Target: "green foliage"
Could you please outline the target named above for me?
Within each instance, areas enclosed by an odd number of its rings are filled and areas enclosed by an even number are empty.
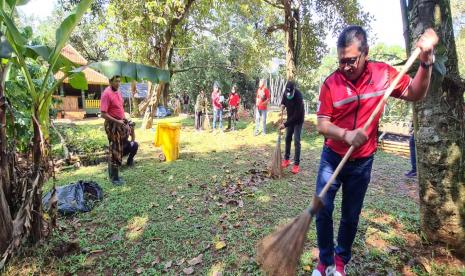
[[[70,69],[64,61],[60,54],[61,50],[69,38],[70,34],[90,4],[91,0],[83,0],[79,4],[63,21],[56,32],[56,45],[52,48],[28,45],[28,41],[32,35],[31,27],[26,27],[22,33],[17,27],[13,19],[7,13],[5,9],[0,9],[0,20],[5,29],[6,38],[14,54],[9,60],[13,64],[17,66],[18,70],[18,75],[22,75],[25,81],[27,90],[32,100],[31,113],[37,120],[43,136],[46,140],[48,138],[49,116],[49,111],[52,99],[51,96],[60,82],[54,81],[52,73],[58,70],[62,70],[67,73]],[[40,55],[41,61],[46,67],[46,73],[39,79],[34,79],[34,73],[28,65],[29,60],[36,60]],[[10,7],[14,6],[11,0]]]
[[[192,100],[196,98],[201,89],[205,90],[207,97],[212,90],[213,84],[217,82],[225,97],[230,92],[232,85],[236,84],[238,93],[240,94],[242,100],[249,108],[253,106],[256,87],[256,81],[259,77],[259,73],[261,69],[261,64],[250,65],[246,74],[242,69],[245,57],[242,54],[242,47],[245,46],[235,39],[234,35],[230,35],[234,37],[229,40],[217,41],[210,38],[204,38],[205,45],[192,49],[183,58],[177,67],[181,68],[192,68],[192,69],[174,74],[171,89],[175,94],[181,94],[185,91],[190,95]],[[254,68],[256,72],[253,72]]]
[[[15,143],[16,147],[19,152],[25,152],[28,150],[29,144],[33,135],[32,128],[32,123],[31,121],[32,115],[30,107],[32,105],[32,101],[27,91],[24,80],[19,79],[16,81],[9,81],[5,83],[5,94],[9,101],[11,116],[6,116],[13,121],[7,121],[7,135],[12,139],[8,139],[9,143]]]
[[[141,64],[119,61],[103,61],[89,64],[89,67],[93,68],[103,73],[106,77],[110,78],[116,75],[121,76],[125,82],[129,82],[132,80],[138,80],[136,81],[147,80],[156,83],[163,82],[168,83],[170,80],[170,76],[169,71]]]
[[[108,145],[108,141],[105,132],[102,127],[98,127],[85,125],[73,125],[61,124],[56,126],[57,129],[65,139],[67,147],[71,153],[78,154],[92,155],[96,153],[104,151]],[[56,156],[60,156],[62,150],[59,138],[55,132],[51,132],[52,149],[52,153]]]
[[[389,46],[383,43],[379,43],[373,47],[370,47],[369,52],[370,59],[373,60],[385,62],[391,65],[394,65],[399,63],[406,59],[406,50],[402,47],[396,45],[394,46]]]

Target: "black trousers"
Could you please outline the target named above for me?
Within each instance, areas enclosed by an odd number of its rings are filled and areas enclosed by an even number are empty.
[[[303,123],[300,124],[291,125],[287,127],[286,127],[285,148],[285,154],[284,156],[285,160],[289,160],[290,156],[290,152],[292,139],[292,136],[294,136],[294,145],[295,149],[294,162],[295,166],[300,164],[301,142],[301,134]]]
[[[129,155],[127,160],[128,164],[130,164],[132,163],[134,158],[137,153],[138,149],[138,144],[137,142],[133,142],[125,141],[123,144],[123,156]]]
[[[201,119],[203,114],[202,111],[199,111],[195,112],[195,126],[196,130],[200,130],[202,127],[202,121]]]
[[[232,128],[231,127],[231,122],[232,120],[232,125],[235,130],[237,119],[237,112],[238,112],[237,108],[231,108],[228,121],[228,129]]]

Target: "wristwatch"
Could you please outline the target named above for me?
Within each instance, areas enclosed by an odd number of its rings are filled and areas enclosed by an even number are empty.
[[[430,62],[420,62],[420,66],[425,69],[429,69],[434,63],[435,59],[435,55],[433,53],[432,58]]]

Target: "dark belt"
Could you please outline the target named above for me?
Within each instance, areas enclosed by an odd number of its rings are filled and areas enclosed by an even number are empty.
[[[374,157],[374,153],[366,157],[357,158],[353,158],[349,157],[350,158],[346,161],[349,162],[354,163],[359,162],[363,162],[368,160]],[[324,144],[324,148],[328,149],[328,150],[337,155],[343,158],[343,156],[341,156],[336,152],[329,147],[325,145]]]

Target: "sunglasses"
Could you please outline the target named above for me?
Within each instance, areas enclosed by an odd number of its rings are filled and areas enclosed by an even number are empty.
[[[351,67],[356,67],[357,64],[362,54],[361,54],[356,57],[347,58],[343,58],[339,60],[339,66],[342,67],[350,66]]]

